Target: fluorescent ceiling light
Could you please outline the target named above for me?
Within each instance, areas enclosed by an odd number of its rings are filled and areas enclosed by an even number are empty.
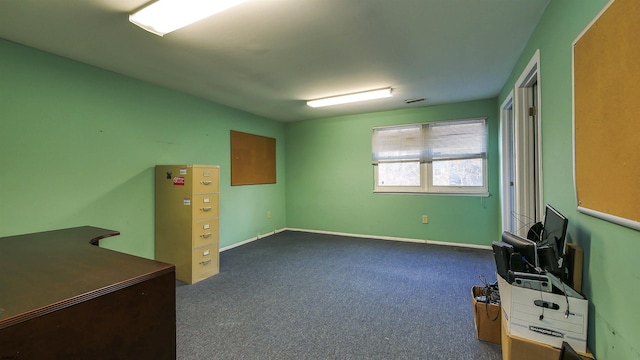
[[[382,98],[391,97],[392,95],[392,88],[384,88],[386,89],[381,89],[357,93],[350,94],[331,97],[307,101],[307,105],[314,108],[319,107],[335,105],[347,103],[363,101]]]
[[[129,21],[148,31],[160,36],[162,36],[175,30],[196,22],[214,14],[218,13],[246,1],[244,0],[159,0],[129,16]]]

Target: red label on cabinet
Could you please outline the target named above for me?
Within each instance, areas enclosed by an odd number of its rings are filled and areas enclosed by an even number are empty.
[[[176,186],[184,186],[185,182],[184,177],[173,177],[173,185]]]

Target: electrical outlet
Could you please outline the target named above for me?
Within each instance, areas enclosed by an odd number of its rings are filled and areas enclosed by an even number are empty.
[[[424,224],[428,224],[428,215],[422,215],[422,223]]]
[[[269,220],[272,216],[272,214],[270,210],[268,211],[267,212],[267,217]]]

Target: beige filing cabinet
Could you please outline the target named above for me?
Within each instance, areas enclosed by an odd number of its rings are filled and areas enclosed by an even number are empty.
[[[219,166],[199,165],[157,165],[155,171],[155,260],[175,264],[176,270],[176,279],[192,284],[219,273]]]

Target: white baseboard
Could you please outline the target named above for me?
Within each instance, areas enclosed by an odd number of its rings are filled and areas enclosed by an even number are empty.
[[[270,236],[288,229],[284,228],[283,229],[275,230],[272,232],[267,233],[259,235],[255,237],[227,246],[224,247],[219,250],[221,252],[243,245],[261,239],[265,237]]]
[[[344,233],[340,232],[336,232],[317,230],[302,229],[290,228],[285,228],[285,230],[294,231],[308,232],[352,237],[376,239],[394,241],[418,243],[459,247],[479,249],[492,250],[491,246],[484,245],[468,244],[463,243],[447,242],[431,240],[408,238],[395,237],[360,234]]]
[[[451,246],[457,247],[492,250],[492,246],[482,245],[447,242],[430,240],[407,238],[383,236],[347,233],[327,231],[295,228],[282,228],[284,229],[277,230],[243,241],[230,245],[220,249],[220,252],[234,248],[283,231],[296,231],[303,232],[324,234],[363,238],[367,238],[384,240],[406,242]]]

